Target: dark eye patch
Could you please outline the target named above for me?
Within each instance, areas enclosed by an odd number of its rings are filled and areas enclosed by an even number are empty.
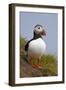
[[[40,29],[40,27],[37,28]]]

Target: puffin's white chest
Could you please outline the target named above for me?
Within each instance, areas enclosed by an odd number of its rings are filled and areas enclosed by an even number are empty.
[[[28,56],[32,56],[38,58],[36,57],[40,57],[44,54],[46,47],[46,45],[44,41],[40,38],[35,40],[34,40],[29,43],[28,54]]]

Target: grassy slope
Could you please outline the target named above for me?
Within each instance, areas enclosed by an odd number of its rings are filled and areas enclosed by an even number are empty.
[[[51,54],[46,54],[42,56],[41,60],[42,59],[40,63],[43,65],[43,69],[45,73],[48,74],[48,76],[54,76],[54,75],[57,75],[57,67],[58,65],[57,65],[57,57],[55,55],[51,55]],[[27,41],[28,41],[23,38],[20,39],[20,56],[22,57],[20,58],[20,62],[25,59],[28,59],[26,58],[26,52],[25,52],[24,48]],[[23,73],[23,70],[21,69],[22,68],[22,64],[20,64],[20,73],[21,75],[20,76],[22,76]],[[37,63],[37,62],[35,62],[35,60],[32,63]],[[27,65],[26,65],[27,66]],[[27,68],[27,67],[26,68]],[[26,75],[27,76],[27,75]],[[36,76],[36,75],[35,76]]]

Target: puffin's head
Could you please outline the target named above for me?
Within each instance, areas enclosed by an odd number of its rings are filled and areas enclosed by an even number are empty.
[[[34,28],[34,36],[39,37],[46,36],[46,32],[43,27],[42,25],[36,25]]]

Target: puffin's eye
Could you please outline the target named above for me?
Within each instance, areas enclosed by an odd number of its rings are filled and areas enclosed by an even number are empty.
[[[37,28],[40,29],[40,27]]]

